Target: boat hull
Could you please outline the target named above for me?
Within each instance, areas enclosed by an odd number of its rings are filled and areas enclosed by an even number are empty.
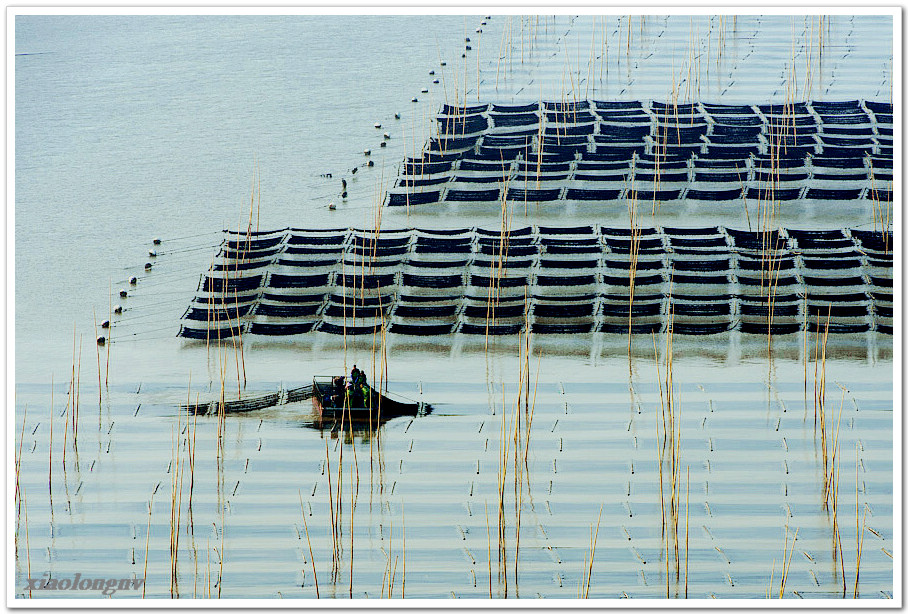
[[[333,386],[330,381],[315,379],[313,383],[312,403],[314,412],[324,418],[343,418],[353,421],[379,420],[401,415],[416,415],[420,409],[420,402],[405,403],[389,398],[368,386],[371,407],[363,406],[350,406],[345,403],[339,405],[331,402],[331,393]]]

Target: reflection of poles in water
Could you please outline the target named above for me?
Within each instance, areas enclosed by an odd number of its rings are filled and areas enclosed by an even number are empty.
[[[325,441],[326,468],[328,483],[329,505],[329,517],[331,524],[332,552],[332,583],[334,582],[337,565],[337,540],[335,515],[334,496],[332,474],[328,444],[327,438]]]

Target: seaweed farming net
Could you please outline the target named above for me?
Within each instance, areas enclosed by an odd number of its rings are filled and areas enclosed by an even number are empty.
[[[336,335],[369,335],[384,329],[400,335],[445,336],[453,334],[508,335],[528,329],[543,334],[648,332],[666,330],[672,321],[677,334],[712,334],[735,330],[747,333],[791,334],[805,329],[835,333],[892,332],[892,234],[859,229],[753,231],[720,227],[631,229],[597,225],[570,227],[527,226],[506,231],[468,228],[439,231],[415,228],[390,230],[374,235],[358,229],[322,231],[286,229],[269,233],[269,244],[244,243],[238,233],[226,232],[218,260],[200,277],[196,296],[183,315],[178,337],[210,341],[238,335],[285,336],[319,332]]]
[[[746,201],[822,202],[840,206],[853,202],[867,208],[892,201],[892,106],[875,101],[846,101],[814,101],[763,105],[669,104],[652,101],[621,103],[597,101],[553,102],[519,106],[485,105],[458,108],[446,104],[437,119],[437,134],[424,147],[422,157],[410,158],[402,165],[396,185],[387,192],[385,203],[393,207],[427,206],[462,202],[499,204],[502,199],[535,203],[604,202],[631,200],[659,202],[695,202],[706,208]]]

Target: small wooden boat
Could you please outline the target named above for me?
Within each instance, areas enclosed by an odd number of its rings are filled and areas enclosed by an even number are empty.
[[[345,417],[353,421],[375,420],[407,415],[416,415],[425,412],[425,404],[409,400],[398,400],[382,394],[367,385],[368,395],[358,394],[352,395],[349,403],[344,389],[335,384],[339,376],[314,376],[312,388],[312,400],[314,412],[323,417]],[[341,376],[338,381],[344,381]]]

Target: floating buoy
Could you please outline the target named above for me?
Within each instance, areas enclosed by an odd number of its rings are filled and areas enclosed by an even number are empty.
[[[446,66],[446,62],[442,61],[440,63],[441,66]]]
[[[465,40],[465,42],[471,42],[471,39],[468,37],[466,37]]]
[[[397,120],[399,120],[401,116],[400,117],[400,113],[395,113],[394,118]]]
[[[428,93],[428,88],[422,88],[422,93]]]
[[[131,285],[136,285],[137,283],[137,277],[135,276],[131,276],[129,279],[130,286]]]
[[[345,191],[343,191],[341,195],[342,198],[345,199],[347,198],[347,192]]]
[[[144,268],[146,271],[151,269],[153,265],[149,262],[147,262],[146,264],[145,262]]]
[[[474,31],[477,33],[482,33],[482,29],[480,28],[478,28]]]
[[[440,80],[437,79],[433,80],[434,85],[435,84],[437,84],[440,82],[438,81]]]
[[[415,103],[419,101],[418,100],[415,96],[414,98],[412,98],[411,102]]]
[[[123,298],[126,298],[128,295],[127,291],[125,289],[121,289],[119,292],[119,296]]]
[[[365,156],[367,156],[371,155],[371,149],[365,149],[363,153],[364,153]]]
[[[381,128],[381,124],[379,123],[375,123],[374,126],[376,129],[380,129]]]
[[[154,245],[160,245],[161,243],[161,239],[159,238],[154,238],[152,242],[153,242]]]
[[[466,50],[471,50],[471,46],[470,45],[466,45]]]
[[[153,258],[157,256],[157,254],[155,250],[150,250],[148,253],[149,257],[151,257]]]
[[[106,338],[103,336],[99,336],[97,339],[97,344],[101,346],[105,345],[106,341]]]
[[[351,172],[351,174],[356,174],[357,170],[358,172],[358,167],[354,167]]]
[[[462,58],[465,58],[466,56],[466,55],[464,52],[462,55]]]
[[[384,148],[388,144],[384,141],[383,140],[380,144],[380,147]]]
[[[328,209],[332,211],[336,210],[336,206],[333,202],[328,204]]]
[[[436,71],[433,70],[429,71],[429,73],[430,76],[435,74],[435,72]]]
[[[101,328],[106,329],[110,328],[110,324],[109,320],[104,320],[101,324]]]
[[[383,135],[383,137],[385,140],[389,140],[391,137],[389,133],[385,132]]]
[[[113,313],[117,314],[121,314],[123,309],[122,310],[122,306],[118,304],[119,305],[115,305],[113,309]]]
[[[343,191],[346,191],[347,185],[346,179],[343,179],[342,177],[342,187]]]
[[[369,162],[368,160],[367,166],[371,167],[374,166],[374,161],[370,160]]]

